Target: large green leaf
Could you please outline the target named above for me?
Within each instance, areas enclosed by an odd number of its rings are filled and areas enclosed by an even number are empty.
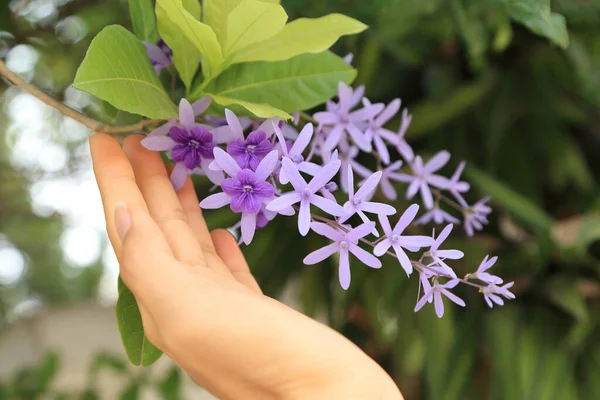
[[[331,14],[317,19],[300,18],[287,24],[280,33],[264,41],[237,52],[233,55],[232,63],[238,63],[252,61],[274,61],[285,60],[304,53],[318,53],[329,49],[341,36],[359,33],[367,29],[367,25],[349,17],[339,14]]]
[[[152,364],[161,357],[162,351],[155,347],[148,339],[145,335],[142,322],[140,311],[133,293],[127,288],[119,277],[118,285],[119,289],[119,296],[116,307],[117,321],[123,344],[129,359],[134,365],[140,366],[148,366]]]
[[[533,228],[545,234],[548,234],[554,223],[552,218],[548,215],[540,207],[494,178],[486,173],[473,167],[466,168],[466,175],[471,182],[476,187],[483,193],[492,197],[493,201],[503,206],[516,217]]]
[[[153,0],[129,0],[129,8],[134,34],[140,39],[152,43],[158,42],[158,34],[156,24],[156,20],[154,12]]]
[[[569,38],[565,18],[560,14],[551,12],[550,4],[550,0],[490,0],[493,2],[502,6],[511,17],[525,26],[533,32],[539,35],[546,37],[564,49],[568,47],[569,43]]]
[[[339,57],[330,52],[315,54],[305,54],[288,60],[276,62],[258,62],[234,65],[210,84],[205,91],[210,94],[257,103],[265,103],[289,113],[301,110],[306,110],[323,103],[336,94],[339,81],[351,83],[356,75],[356,71]]]
[[[223,61],[222,51],[214,31],[207,25],[199,21],[188,11],[184,7],[181,0],[157,0],[157,7],[162,9],[166,18],[170,20],[173,25],[180,27],[181,31],[190,41],[203,56],[202,62],[204,75],[209,77],[218,74]]]
[[[173,62],[184,84],[189,88],[200,63],[200,52],[182,31],[179,25],[173,23],[171,19],[166,15],[165,10],[157,5],[156,9],[156,13],[160,35],[173,51]],[[183,2],[184,8],[196,19],[200,19],[200,10],[199,3],[195,0],[187,0]]]
[[[209,94],[216,103],[224,107],[233,106],[239,106],[248,111],[254,116],[261,118],[266,118],[277,117],[288,120],[293,118],[291,115],[266,103],[257,103],[213,94]]]
[[[284,9],[279,5],[256,0],[243,0],[230,14],[228,18],[226,34],[226,44],[224,48],[224,54],[226,58],[240,50],[250,47],[254,44],[266,40],[280,32],[284,27],[287,21],[288,17]]]
[[[84,60],[78,70],[74,82],[75,87],[91,94],[110,103],[118,109],[152,118],[169,118],[177,115],[177,109],[163,88],[149,60],[143,44],[132,34],[121,26],[113,25],[105,28],[94,38]]]

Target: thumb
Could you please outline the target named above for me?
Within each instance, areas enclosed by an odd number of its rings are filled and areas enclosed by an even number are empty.
[[[116,203],[114,210],[114,220],[116,230],[122,243],[119,257],[121,261],[120,270],[122,280],[138,299],[148,293],[155,293],[154,288],[161,285],[169,275],[170,266],[174,263],[174,257],[169,245],[158,225],[152,218],[147,211],[138,206],[121,203]]]

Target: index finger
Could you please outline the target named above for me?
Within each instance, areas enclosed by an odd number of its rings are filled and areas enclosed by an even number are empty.
[[[90,136],[90,147],[95,175],[101,194],[105,217],[108,235],[113,248],[118,258],[121,259],[121,250],[122,244],[115,228],[113,212],[117,203],[124,203],[130,206],[137,206],[147,211],[147,206],[141,193],[136,183],[134,173],[131,165],[118,142],[108,134],[98,133]]]

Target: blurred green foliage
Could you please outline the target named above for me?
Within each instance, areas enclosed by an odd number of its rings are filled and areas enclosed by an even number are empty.
[[[305,313],[323,318],[374,357],[396,380],[407,399],[600,399],[600,185],[600,0],[390,0],[282,0],[291,17],[315,17],[338,11],[368,23],[371,28],[359,37],[343,40],[335,47],[338,54],[353,52],[359,73],[357,84],[366,84],[369,98],[384,102],[400,96],[415,118],[407,137],[418,153],[427,154],[446,148],[451,151],[455,163],[464,158],[468,163],[467,175],[474,188],[469,201],[491,194],[495,210],[489,226],[472,240],[456,233],[451,243],[466,252],[466,258],[455,264],[458,275],[473,271],[486,253],[500,256],[495,273],[515,282],[516,299],[501,309],[489,310],[479,295],[463,288],[456,293],[467,301],[467,309],[449,307],[440,321],[428,307],[416,315],[413,310],[417,295],[417,279],[407,279],[395,259],[387,258],[380,272],[353,265],[351,290],[344,292],[338,287],[334,259],[310,268],[301,264],[304,255],[322,245],[322,238],[311,236],[301,240],[291,232],[293,221],[281,217],[259,233],[245,255],[266,294],[277,297],[290,285],[298,289]],[[28,256],[28,276],[15,288],[0,287],[0,317],[9,314],[17,288],[28,296],[40,295],[52,303],[94,295],[93,279],[70,280],[64,272],[56,239],[61,229],[60,218],[35,217],[28,206],[27,187],[31,180],[5,161],[0,170],[0,231]],[[51,76],[37,73],[33,82],[60,95],[70,83],[93,35],[108,23],[120,23],[130,28],[124,1],[72,1],[59,9],[54,23],[74,14],[82,18],[89,29],[83,39],[73,43],[59,42],[51,25],[34,24],[4,10],[0,17],[2,29],[15,35],[14,43],[32,43],[43,56],[38,66]],[[236,218],[226,210],[207,213],[211,227],[230,226]],[[8,148],[2,148],[0,160],[7,160]],[[409,204],[399,200],[399,210]],[[199,184],[200,193],[208,188]]]

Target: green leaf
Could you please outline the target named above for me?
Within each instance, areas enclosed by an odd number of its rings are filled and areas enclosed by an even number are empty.
[[[152,0],[129,0],[129,8],[134,34],[141,40],[152,43],[156,43],[158,41],[159,37],[157,30],[153,2]]]
[[[288,60],[276,62],[260,62],[240,64],[231,67],[220,76],[208,85],[205,91],[210,94],[256,103],[265,103],[288,113],[309,109],[323,103],[336,94],[339,82],[351,83],[356,75],[356,71],[339,57],[330,52],[315,54],[305,54]]]
[[[540,207],[494,178],[486,173],[473,167],[466,168],[466,175],[475,187],[476,186],[483,194],[491,196],[493,202],[500,204],[504,207],[516,217],[536,230],[541,231],[541,233],[548,234],[554,223],[553,219],[548,215]]]
[[[108,102],[118,109],[152,118],[169,118],[177,115],[177,109],[163,88],[149,60],[143,45],[133,34],[120,26],[114,25],[105,28],[94,38],[80,67],[77,72],[74,83],[75,88],[82,90]]]
[[[182,31],[179,25],[172,22],[165,13],[164,9],[157,4],[156,13],[160,35],[173,51],[173,62],[178,73],[187,88],[189,88],[200,63],[200,52]],[[190,14],[197,19],[200,17],[200,10],[199,3],[195,0],[185,0],[183,6]]]
[[[152,364],[161,357],[162,351],[155,347],[148,339],[145,335],[140,312],[135,298],[133,294],[119,278],[119,296],[116,307],[117,321],[122,340],[128,357],[132,364],[139,366],[148,366]]]
[[[550,4],[550,0],[491,0],[495,3],[503,7],[512,18],[525,26],[533,32],[549,39],[565,50],[569,44],[569,38],[565,18],[560,14],[551,12]]]
[[[182,384],[181,375],[180,371],[178,367],[172,367],[162,381],[158,382],[157,387],[164,400],[178,400],[182,399]]]
[[[287,21],[288,17],[285,11],[280,5],[268,3],[256,0],[243,0],[230,14],[227,21],[226,42],[224,49],[224,54],[225,58],[256,43],[266,40],[280,32],[284,27]]]
[[[140,391],[140,382],[134,380],[129,383],[122,391],[119,397],[119,400],[137,400],[139,399]]]
[[[92,361],[90,368],[90,377],[96,378],[99,373],[102,369],[109,369],[116,373],[120,375],[124,375],[129,371],[126,364],[120,357],[104,352],[102,352],[95,355]]]
[[[276,61],[285,60],[304,53],[318,53],[329,49],[341,36],[359,33],[367,29],[367,25],[349,17],[339,14],[331,14],[317,19],[300,18],[287,24],[280,33],[264,41],[237,52],[233,56],[232,63],[239,63],[253,61]]]
[[[203,71],[205,76],[209,76],[217,75],[220,71],[219,69],[223,62],[223,58],[222,51],[214,31],[207,25],[199,21],[188,11],[184,7],[181,0],[157,0],[157,9],[162,9],[166,18],[170,20],[172,24],[179,27],[183,33],[197,49],[203,57]]]
[[[293,117],[287,113],[268,104],[264,103],[256,103],[213,94],[207,94],[218,104],[225,107],[232,106],[240,106],[258,118],[266,118],[277,117],[288,120],[294,119]]]

